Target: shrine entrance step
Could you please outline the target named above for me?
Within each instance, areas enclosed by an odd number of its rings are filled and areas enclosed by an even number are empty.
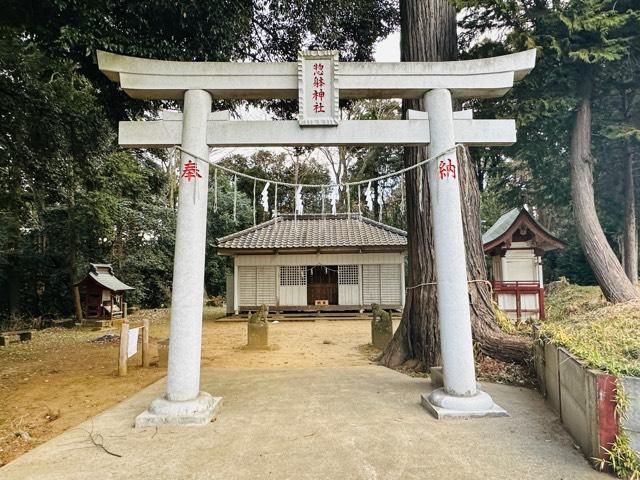
[[[268,316],[268,321],[291,322],[315,322],[316,320],[345,321],[362,320],[367,321],[371,321],[371,312],[362,313],[346,312],[291,312],[289,313],[270,313]],[[247,322],[247,314],[241,314],[239,315],[232,315],[216,319],[216,322]],[[401,312],[392,312],[392,320],[401,320]]]
[[[108,319],[83,319],[80,325],[82,329],[88,329],[97,331],[107,329],[112,329],[115,325],[114,320]]]

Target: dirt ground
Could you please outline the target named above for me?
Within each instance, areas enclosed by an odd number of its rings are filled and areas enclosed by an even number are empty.
[[[0,465],[7,463],[27,451],[132,395],[165,375],[167,367],[161,363],[146,369],[140,367],[140,353],[129,360],[128,377],[117,377],[118,337],[108,341],[94,342],[98,338],[117,331],[92,331],[54,328],[35,332],[30,342],[10,344],[0,348]],[[245,349],[247,327],[245,322],[215,322],[223,311],[210,309],[206,312],[203,333],[202,367],[213,366],[225,368],[330,367],[367,365],[379,351],[368,344],[370,340],[370,324],[366,321],[346,321],[284,322],[270,325],[269,334],[272,351],[250,351]],[[168,311],[164,310],[140,311],[129,318],[130,323],[133,327],[145,317],[151,320],[150,337],[153,353],[157,341],[168,338]]]
[[[55,328],[36,331],[31,342],[16,342],[0,348],[0,466],[129,397],[166,374],[166,360],[159,360],[157,343],[169,337],[169,310],[144,310],[130,316],[129,321],[133,328],[145,318],[149,318],[152,367],[140,368],[140,353],[129,359],[127,377],[117,377],[119,341],[117,329],[95,331]],[[202,366],[224,368],[323,368],[367,365],[381,352],[370,344],[370,322],[361,320],[347,321],[319,320],[307,322],[291,322],[271,323],[269,329],[270,351],[246,350],[247,326],[244,322],[215,321],[224,314],[222,308],[206,308],[204,317],[203,332]],[[530,375],[524,367],[506,364],[487,358],[477,358],[478,378],[482,380],[531,387]],[[425,376],[410,369],[405,374]],[[399,323],[394,320],[394,330]]]

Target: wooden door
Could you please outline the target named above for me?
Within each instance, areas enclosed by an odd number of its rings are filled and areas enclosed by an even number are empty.
[[[315,305],[315,300],[327,300],[329,305],[338,305],[338,275],[337,266],[309,266],[307,269],[307,301],[308,305]]]

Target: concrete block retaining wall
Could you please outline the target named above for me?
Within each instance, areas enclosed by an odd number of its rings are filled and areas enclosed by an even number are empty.
[[[557,347],[549,342],[541,342],[536,344],[534,357],[536,372],[541,392],[548,402],[551,408],[556,412],[576,443],[587,458],[602,458],[606,453],[603,448],[609,449],[617,434],[620,427],[627,431],[631,439],[633,449],[640,450],[640,378],[624,377],[622,381],[630,403],[627,420],[623,420],[619,427],[615,413],[616,404],[615,399],[616,377],[598,370],[589,369],[578,359],[563,348]]]
[[[627,433],[629,437],[631,446],[636,452],[640,452],[640,378],[634,377],[623,377],[622,380],[624,391],[629,400],[629,405],[626,414],[626,419],[621,419],[621,426]]]

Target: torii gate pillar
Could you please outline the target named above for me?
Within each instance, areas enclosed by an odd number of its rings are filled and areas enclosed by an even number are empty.
[[[428,149],[429,157],[442,156],[428,165],[428,176],[433,222],[434,247],[437,284],[437,295],[444,383],[444,387],[422,396],[422,403],[436,418],[480,416],[507,416],[506,411],[496,405],[488,394],[477,389],[473,351],[463,226],[462,222],[459,177],[459,169],[455,147],[451,91],[444,89],[434,89],[424,95],[425,105],[429,120],[430,142]]]
[[[203,425],[212,421],[223,399],[200,391],[200,370],[207,213],[208,185],[208,164],[190,156],[183,152],[181,156],[181,170],[179,190],[172,295],[169,352],[166,393],[152,402],[148,409],[136,417],[135,426],[142,427],[164,425]],[[187,90],[184,95],[182,134],[182,148],[203,158],[208,158],[209,148],[207,144],[207,125],[212,103],[211,95],[203,90]]]

